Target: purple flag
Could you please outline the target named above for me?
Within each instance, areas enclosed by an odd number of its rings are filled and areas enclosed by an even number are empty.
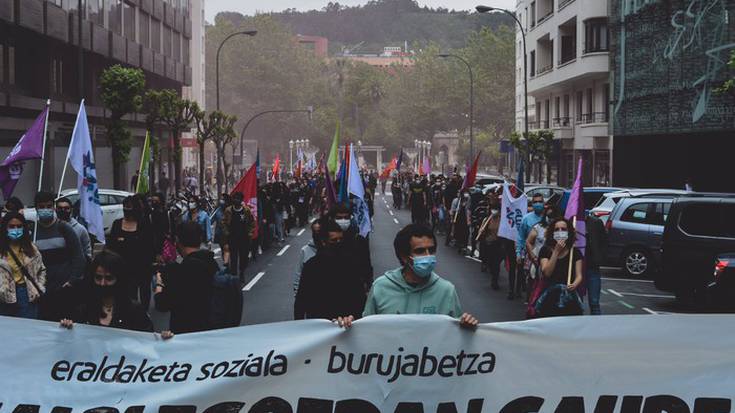
[[[565,218],[571,220],[575,217],[577,218],[575,229],[577,236],[575,246],[584,254],[586,246],[586,235],[585,208],[583,194],[584,190],[582,181],[583,161],[581,157],[579,160],[576,179],[569,198],[565,213]]]
[[[37,118],[33,124],[21,138],[0,166],[0,184],[5,199],[11,197],[15,187],[23,171],[23,165],[25,160],[41,159],[43,155],[43,145],[46,119],[49,109],[48,105]]]

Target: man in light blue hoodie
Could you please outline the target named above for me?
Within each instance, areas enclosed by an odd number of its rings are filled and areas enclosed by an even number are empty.
[[[433,272],[436,262],[436,237],[429,227],[418,224],[409,224],[400,231],[394,241],[394,249],[402,267],[387,272],[382,276],[375,280],[368,296],[363,316],[382,314],[438,314],[458,318],[462,327],[475,328],[478,324],[478,320],[470,314],[462,312],[460,301],[453,284]],[[352,315],[336,319],[341,327],[350,327],[354,319]]]

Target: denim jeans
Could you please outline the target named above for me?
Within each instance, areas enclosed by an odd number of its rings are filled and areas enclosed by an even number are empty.
[[[595,269],[587,268],[587,283],[589,306],[591,315],[601,315],[600,303],[601,283],[601,276],[599,269]]]
[[[284,241],[284,230],[285,232],[284,224],[284,220],[282,215],[283,214],[276,211],[275,216],[275,231],[274,236],[276,240],[281,242]]]
[[[38,307],[37,303],[30,303],[28,297],[28,291],[26,285],[16,285],[16,303],[12,304],[0,303],[0,315],[23,318],[36,319],[38,318]]]

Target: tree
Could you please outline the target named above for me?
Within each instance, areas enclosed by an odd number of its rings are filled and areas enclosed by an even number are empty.
[[[218,113],[213,136],[212,139],[215,144],[217,155],[217,162],[216,166],[217,170],[217,183],[218,193],[221,193],[227,176],[229,176],[229,166],[226,160],[226,146],[230,144],[236,135],[234,129],[234,125],[237,120],[237,117],[227,115],[222,113]]]
[[[174,90],[166,89],[161,91],[161,119],[170,131],[174,146],[173,156],[174,170],[174,179],[176,191],[180,190],[182,182],[181,177],[182,168],[181,137],[181,132],[190,127],[200,109],[196,102],[181,98]]]
[[[133,68],[127,68],[120,65],[113,65],[103,71],[100,78],[101,96],[104,105],[110,112],[110,116],[107,121],[107,137],[112,149],[113,169],[113,180],[115,188],[127,188],[126,183],[123,179],[122,168],[127,161],[132,144],[130,132],[122,118],[126,115],[138,111],[141,105],[141,95],[145,88],[145,77],[142,70]]]
[[[731,78],[724,82],[716,91],[719,93],[728,93],[735,94],[735,77],[731,77]],[[730,70],[735,70],[735,51],[731,51],[730,58],[727,65]]]
[[[523,159],[525,166],[526,181],[531,181],[534,164],[539,160],[542,155],[545,142],[541,137],[539,133],[534,131],[529,132],[525,139],[518,133],[514,131],[511,135],[510,142]]]
[[[141,113],[145,114],[145,119],[146,129],[150,135],[151,139],[151,149],[153,154],[149,176],[149,188],[155,188],[155,166],[158,165],[159,169],[159,177],[160,179],[162,169],[161,152],[161,146],[159,141],[160,135],[155,134],[157,127],[160,127],[162,119],[161,106],[163,94],[160,90],[147,90],[142,98]]]
[[[207,113],[200,111],[196,117],[197,131],[197,142],[200,148],[199,161],[200,159],[200,183],[201,191],[204,191],[204,148],[207,141],[212,139],[217,149],[218,162],[217,167],[217,174],[218,186],[222,183],[219,173],[220,167],[220,158],[224,157],[224,149],[220,152],[217,141],[226,141],[225,145],[231,142],[235,134],[233,127],[237,117],[227,115],[220,111],[214,111]],[[217,191],[221,192],[220,187]]]

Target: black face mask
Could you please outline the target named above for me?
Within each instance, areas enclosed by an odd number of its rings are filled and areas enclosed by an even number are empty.
[[[106,298],[114,296],[116,291],[116,285],[107,285],[103,286],[95,283],[93,286],[93,292],[97,298]]]
[[[123,212],[124,218],[129,220],[133,219],[137,220],[137,216],[138,214],[133,210],[124,210]]]
[[[66,210],[58,209],[56,211],[57,218],[64,221],[69,221],[71,217],[71,212]]]

